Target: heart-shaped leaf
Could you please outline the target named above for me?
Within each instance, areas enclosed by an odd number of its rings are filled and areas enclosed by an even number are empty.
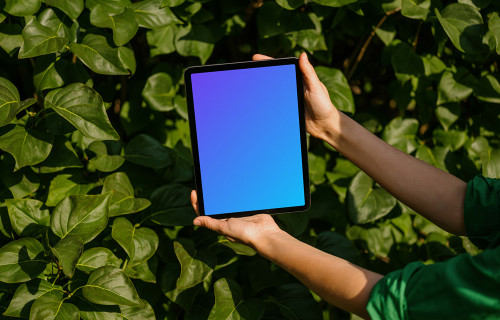
[[[435,112],[436,116],[443,127],[446,130],[455,122],[459,119],[461,112],[461,108],[460,104],[456,103],[450,103],[452,104],[447,104],[440,106],[435,109]]]
[[[37,12],[41,5],[41,0],[5,0],[5,6],[3,10],[12,15],[22,17],[31,15]]]
[[[156,28],[147,32],[146,34],[148,45],[149,43],[151,57],[163,54],[167,54],[175,52],[175,35],[177,32],[177,27],[174,25],[170,25],[160,28]]]
[[[49,27],[43,25],[35,19],[31,19],[26,25],[22,31],[23,43],[20,48],[19,55],[19,59],[34,57],[60,51],[68,43],[68,39],[63,37],[58,36],[57,31]]]
[[[383,140],[406,153],[411,153],[419,146],[416,140],[416,136],[419,126],[418,120],[409,118],[410,119],[405,119],[398,117],[392,120],[385,128],[382,137]]]
[[[329,93],[330,98],[335,107],[342,111],[351,113],[355,113],[355,107],[352,93],[348,82],[343,73],[339,69],[323,67],[318,67],[314,70],[316,70],[318,77],[324,84],[327,88]]]
[[[28,281],[36,277],[43,272],[47,263],[44,259],[44,248],[38,241],[32,238],[21,238],[21,239],[10,242],[0,248],[0,281],[7,283],[16,283]]]
[[[45,228],[50,226],[50,214],[48,209],[41,209],[44,203],[35,199],[7,199],[6,203],[12,227],[17,234],[21,236],[33,236]]]
[[[181,239],[174,242],[174,251],[181,265],[181,273],[177,281],[176,286],[177,288],[182,290],[193,287],[199,283],[201,283],[211,276],[216,261],[214,255],[209,255],[203,252],[197,251],[192,240]]]
[[[130,8],[135,11],[137,21],[139,26],[147,28],[154,29],[166,26],[172,24],[177,24],[182,23],[172,12],[169,7],[162,6],[162,0],[145,0],[134,3]]]
[[[101,267],[106,266],[112,266],[119,267],[122,261],[115,256],[109,249],[102,247],[96,247],[84,251],[80,257],[76,265],[76,268],[82,271],[89,273]]]
[[[118,172],[106,177],[102,191],[102,193],[106,193],[111,192],[112,194],[110,202],[110,208],[109,215],[110,217],[133,213],[141,211],[149,207],[151,203],[149,200],[140,198],[134,198],[134,190],[127,175],[122,172]]]
[[[176,51],[183,56],[194,56],[199,57],[202,64],[206,62],[211,55],[214,47],[214,38],[211,29],[201,24],[191,24],[180,28],[176,35],[175,42]]]
[[[142,303],[132,282],[121,269],[111,266],[104,266],[93,271],[90,275],[87,283],[82,290],[83,296],[89,301],[97,304],[106,305],[115,305],[142,306]]]
[[[92,24],[98,27],[112,29],[113,35],[113,40],[116,45],[119,46],[126,44],[132,39],[138,30],[138,25],[136,21],[136,16],[134,10],[128,8],[118,14],[114,14],[111,12],[107,11],[105,6],[99,4],[93,8],[90,15],[90,20]]]
[[[431,0],[401,0],[401,14],[406,17],[413,19],[421,19],[426,20],[431,4]]]
[[[438,97],[437,104],[440,105],[447,103],[454,102],[459,102],[465,99],[472,94],[475,82],[471,75],[462,73],[453,73],[449,71],[444,71],[438,85]]]
[[[130,258],[128,265],[132,266],[137,265],[146,261],[152,257],[158,248],[159,240],[157,234],[151,229],[143,227],[137,228],[124,217],[114,218],[112,230],[112,236],[126,252]]]
[[[160,111],[169,111],[174,109],[174,98],[176,94],[177,89],[171,76],[165,72],[161,72],[153,75],[149,77],[143,90],[142,95],[145,100],[153,110]]]
[[[93,239],[106,227],[108,220],[109,204],[110,194],[104,194],[102,195],[72,195],[67,197],[58,204],[52,212],[51,221],[51,228],[54,233],[62,239],[69,235],[77,235],[86,243]]]
[[[114,129],[109,121],[101,96],[93,89],[81,83],[76,83],[68,85],[64,88],[54,90],[48,93],[45,99],[45,105],[55,111],[75,127],[86,136],[92,138],[99,140],[118,140],[119,136]]]
[[[83,242],[81,238],[77,235],[72,234],[67,236],[62,239],[51,249],[53,253],[58,259],[63,271],[65,275],[71,278],[73,277],[76,265],[82,253],[83,249]]]
[[[118,155],[108,155],[107,147],[105,143],[101,141],[93,141],[88,147],[88,149],[96,154],[96,157],[91,158],[89,161],[89,167],[92,168],[92,167],[102,172],[111,172],[117,170],[123,164],[125,160],[122,156]]]

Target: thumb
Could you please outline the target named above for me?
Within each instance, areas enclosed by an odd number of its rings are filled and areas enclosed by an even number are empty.
[[[193,220],[193,224],[199,226],[218,232],[218,233],[222,233],[224,228],[224,220],[213,219],[213,218],[206,216],[199,216]]]
[[[300,55],[299,60],[299,67],[303,75],[303,77],[306,87],[310,90],[320,90],[322,89],[320,80],[318,78],[313,66],[311,64],[308,59],[307,54],[304,52]]]

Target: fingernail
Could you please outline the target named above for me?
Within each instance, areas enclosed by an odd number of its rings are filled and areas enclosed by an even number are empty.
[[[201,225],[201,222],[199,220],[195,219],[193,222],[194,225],[199,226]]]

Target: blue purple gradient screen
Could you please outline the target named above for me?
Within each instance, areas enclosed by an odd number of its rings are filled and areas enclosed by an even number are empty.
[[[295,65],[284,65],[234,70],[197,73],[191,75],[204,206],[206,215],[300,206],[305,205],[303,179]]]

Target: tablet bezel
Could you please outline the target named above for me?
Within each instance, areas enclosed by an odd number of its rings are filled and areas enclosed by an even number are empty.
[[[302,74],[299,67],[297,58],[280,58],[276,59],[219,64],[189,67],[185,70],[184,75],[190,133],[195,176],[195,182],[198,200],[198,206],[200,217],[205,215],[200,167],[198,145],[191,78],[191,74],[221,71],[265,67],[271,66],[294,65],[296,77],[300,135],[303,177],[304,193],[304,198],[305,202],[303,206],[286,207],[260,210],[244,211],[229,213],[207,215],[213,218],[220,219],[249,216],[262,213],[271,214],[295,212],[309,209],[311,201],[310,196],[310,192],[308,162],[307,145],[305,124],[304,96]]]

